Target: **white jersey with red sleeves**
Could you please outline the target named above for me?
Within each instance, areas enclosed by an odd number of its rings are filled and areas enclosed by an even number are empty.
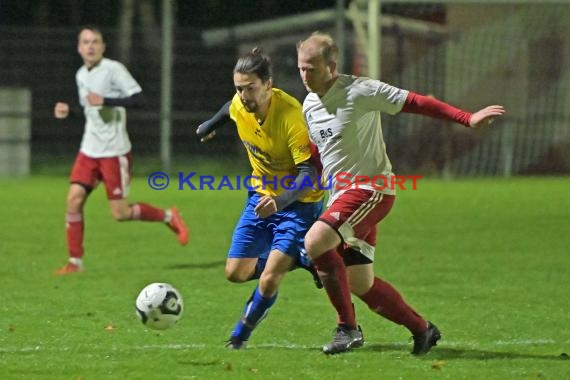
[[[87,101],[86,97],[90,91],[106,98],[122,98],[129,97],[142,91],[141,87],[131,75],[124,65],[119,62],[104,58],[98,64],[90,69],[83,65],[77,72],[76,77],[80,103],[83,107],[86,120],[85,128],[81,144],[80,151],[90,157],[109,157],[122,155],[127,153],[131,150],[131,146],[126,127],[126,111],[124,107],[106,106],[91,106]]]
[[[409,92],[379,81],[368,78],[345,75],[340,75],[332,86],[321,99],[316,93],[309,93],[303,104],[303,110],[309,129],[311,138],[318,148],[323,166],[323,181],[325,188],[330,188],[329,204],[352,185],[338,184],[338,175],[341,174],[353,184],[356,176],[367,176],[371,178],[379,175],[389,177],[393,175],[391,163],[387,155],[381,127],[381,111],[392,115],[400,112]],[[395,191],[388,186],[379,192],[393,195]],[[378,191],[371,185],[361,185],[358,187]],[[338,187],[345,187],[341,191]]]

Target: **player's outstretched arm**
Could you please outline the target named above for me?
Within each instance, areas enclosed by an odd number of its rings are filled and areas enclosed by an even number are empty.
[[[502,116],[505,112],[503,106],[497,105],[489,106],[474,113],[471,113],[455,107],[430,96],[421,95],[410,91],[402,108],[402,112],[409,112],[453,121],[468,127],[475,128],[488,124],[497,116]]]
[[[495,117],[501,116],[505,114],[505,110],[503,106],[499,105],[493,105],[484,108],[472,114],[472,115],[469,121],[469,126],[472,128],[478,128],[482,126],[487,125],[492,123]]]
[[[230,119],[230,112],[229,112],[231,101],[227,101],[220,109],[212,118],[204,122],[197,127],[196,133],[200,139],[201,142],[207,141],[215,136],[215,130],[225,123]]]

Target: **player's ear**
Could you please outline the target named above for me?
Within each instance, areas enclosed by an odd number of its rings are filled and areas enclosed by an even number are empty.
[[[273,82],[272,78],[269,78],[265,83],[267,91],[268,90],[270,90],[273,86]]]
[[[334,61],[332,61],[328,64],[331,74],[336,72],[337,67],[337,63]]]

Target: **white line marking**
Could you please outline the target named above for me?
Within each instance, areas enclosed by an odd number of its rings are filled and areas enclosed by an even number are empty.
[[[95,346],[90,347],[91,350],[108,350],[117,351],[132,350],[136,351],[159,350],[175,350],[198,349],[210,349],[223,347],[222,341],[219,345],[205,344],[180,344],[148,345],[128,347],[123,346],[119,347]],[[31,346],[27,347],[0,347],[0,353],[48,352],[66,352],[76,350],[76,347],[46,346]],[[570,344],[570,340],[564,342],[551,339],[527,339],[525,340],[510,340],[512,341],[501,340],[495,341],[490,344],[500,346],[521,346],[543,345],[558,344],[565,345]],[[286,343],[269,343],[265,344],[256,344],[250,345],[247,347],[256,348],[296,349],[319,349],[323,344],[306,345]],[[444,340],[437,346],[468,347],[488,347],[489,343],[456,341],[450,341]],[[368,345],[384,346],[399,346],[406,347],[411,344],[400,342],[370,342],[369,340]]]

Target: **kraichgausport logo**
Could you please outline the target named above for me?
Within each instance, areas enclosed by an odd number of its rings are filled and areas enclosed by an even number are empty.
[[[417,190],[417,181],[423,177],[419,175],[393,175],[389,176],[377,175],[372,177],[364,175],[356,175],[346,172],[341,172],[334,176],[318,177],[314,184],[307,176],[299,183],[295,182],[296,176],[291,175],[281,176],[258,176],[250,175],[244,176],[238,175],[232,176],[226,175],[218,176],[199,174],[195,172],[177,172],[176,190],[240,190],[245,189],[250,191],[270,189],[275,190],[294,190],[298,189],[315,190],[330,190],[367,189],[379,191],[386,190]],[[164,190],[170,186],[171,180],[165,172],[154,172],[148,176],[148,186],[154,190]]]

